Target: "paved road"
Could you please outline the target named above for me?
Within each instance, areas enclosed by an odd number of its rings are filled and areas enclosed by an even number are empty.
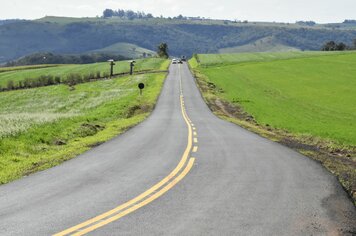
[[[325,235],[350,234],[355,233],[356,217],[355,208],[334,177],[315,162],[285,147],[260,137],[235,125],[216,118],[210,111],[202,99],[186,65],[172,65],[161,95],[155,110],[147,120],[124,134],[86,153],[59,166],[0,187],[0,235],[82,235],[87,233],[91,235]]]

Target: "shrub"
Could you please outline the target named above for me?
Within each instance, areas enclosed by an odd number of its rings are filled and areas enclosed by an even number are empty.
[[[96,79],[100,79],[101,78],[101,74],[100,71],[97,71],[96,74]]]
[[[54,79],[55,78],[51,75],[48,75],[47,78],[47,85],[51,85],[55,84]]]
[[[104,72],[103,75],[104,78],[109,78],[109,73],[108,72]]]
[[[7,89],[9,90],[13,90],[15,88],[14,83],[12,80],[9,80],[7,83]]]
[[[46,86],[48,82],[47,80],[47,76],[43,75],[41,75],[37,80],[38,83],[36,84],[39,85],[35,87]]]
[[[83,81],[85,82],[89,82],[90,80],[90,75],[88,74],[84,75],[83,76]]]
[[[25,78],[24,81],[24,88],[31,88],[31,79],[29,78]]]
[[[74,86],[75,85],[83,82],[83,80],[80,74],[72,73],[67,76],[67,80],[64,82],[70,86]]]
[[[94,73],[90,73],[89,76],[89,80],[94,80],[95,78],[95,74]]]
[[[61,77],[59,76],[55,76],[54,79],[55,84],[60,84],[61,82]]]

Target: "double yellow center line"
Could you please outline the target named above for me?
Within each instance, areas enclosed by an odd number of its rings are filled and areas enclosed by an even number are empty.
[[[193,135],[192,126],[194,126],[188,116],[185,109],[184,100],[182,89],[182,80],[180,72],[180,66],[179,64],[180,88],[180,98],[181,112],[188,129],[188,139],[187,146],[180,161],[173,171],[158,183],[136,197],[117,207],[93,218],[58,233],[54,234],[54,236],[60,236],[73,235],[77,236],[86,234],[117,220],[148,204],[161,196],[172,188],[186,176],[194,164],[195,158],[188,158],[192,150],[193,142]],[[197,152],[197,148],[195,145],[193,152]],[[194,137],[198,134],[194,131]]]

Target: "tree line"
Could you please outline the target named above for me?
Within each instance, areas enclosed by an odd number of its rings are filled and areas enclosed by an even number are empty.
[[[348,45],[342,42],[338,43],[334,41],[329,41],[327,42],[323,45],[321,50],[324,51],[339,51],[352,50],[356,50],[356,37],[353,41],[353,45]]]
[[[157,18],[150,13],[146,13],[142,11],[125,10],[121,9],[116,10],[110,9],[104,9],[102,17],[105,18],[117,17],[119,18],[132,20],[135,19],[146,19]],[[202,17],[190,17],[184,16],[181,14],[177,15],[179,16],[171,17],[165,17],[161,15],[162,16],[156,17],[158,18],[172,20],[172,19],[177,20],[206,20],[206,18]]]
[[[348,19],[346,19],[346,21],[345,19],[343,23],[346,24],[356,24],[356,20]]]
[[[117,17],[131,20],[136,19],[147,19],[154,18],[154,17],[151,13],[147,13],[138,11],[137,12],[130,10],[125,10],[121,9],[115,10],[109,9],[105,9],[103,12],[103,18]]]

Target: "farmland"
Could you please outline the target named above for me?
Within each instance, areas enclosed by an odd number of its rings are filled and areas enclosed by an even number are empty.
[[[90,148],[108,140],[140,122],[148,115],[153,108],[162,86],[165,76],[164,72],[154,74],[144,74],[80,84],[71,88],[65,85],[61,85],[5,92],[0,93],[1,102],[0,107],[0,161],[0,183],[6,183],[25,175],[54,166],[64,161],[74,157]],[[25,76],[34,76],[44,73],[56,73],[62,75],[74,69],[79,73],[86,73],[88,69],[104,69],[107,64],[98,64],[93,67],[93,65],[67,66],[59,66],[54,68],[36,69],[14,72],[10,72],[19,80]],[[155,59],[138,61],[137,68],[144,69],[167,69],[168,61]],[[142,96],[138,96],[137,84],[141,82],[145,83],[145,90]],[[123,61],[116,67],[116,73],[127,70]],[[1,80],[7,79],[1,76]]]
[[[312,51],[308,51],[304,52],[298,51],[293,52],[283,52],[263,53],[259,52],[253,53],[243,53],[237,54],[233,53],[229,54],[198,54],[197,58],[199,62],[199,66],[204,67],[219,65],[224,66],[232,64],[233,65],[240,63],[263,62],[284,60],[289,59],[306,58],[318,56],[327,56],[344,54],[349,52],[341,52],[333,51],[335,52]]]
[[[1,68],[0,79],[0,87],[5,88],[10,80],[16,85],[21,81],[23,81],[27,78],[37,78],[44,75],[60,76],[63,81],[70,74],[76,73],[82,75],[86,75],[90,73],[95,73],[99,72],[102,76],[109,73],[110,68],[108,62],[103,63],[99,63],[80,65],[58,65],[51,67],[47,65],[43,65],[44,69],[43,67],[39,66],[36,67],[41,67],[33,70],[36,66],[23,67],[19,67]],[[136,60],[135,69],[136,71],[149,70],[159,70],[161,65],[164,60],[157,58],[153,58],[149,59],[142,59]],[[114,74],[120,73],[129,72],[129,61],[121,61],[116,63],[114,67]]]
[[[214,55],[198,55],[190,61],[205,99],[213,110],[222,117],[272,139],[293,147],[306,154],[314,157],[342,179],[344,186],[349,189],[356,183],[356,174],[354,170],[356,146],[356,53],[290,52],[286,53],[257,53]],[[327,153],[325,158],[321,157],[320,153]],[[346,162],[337,164],[342,160]]]

